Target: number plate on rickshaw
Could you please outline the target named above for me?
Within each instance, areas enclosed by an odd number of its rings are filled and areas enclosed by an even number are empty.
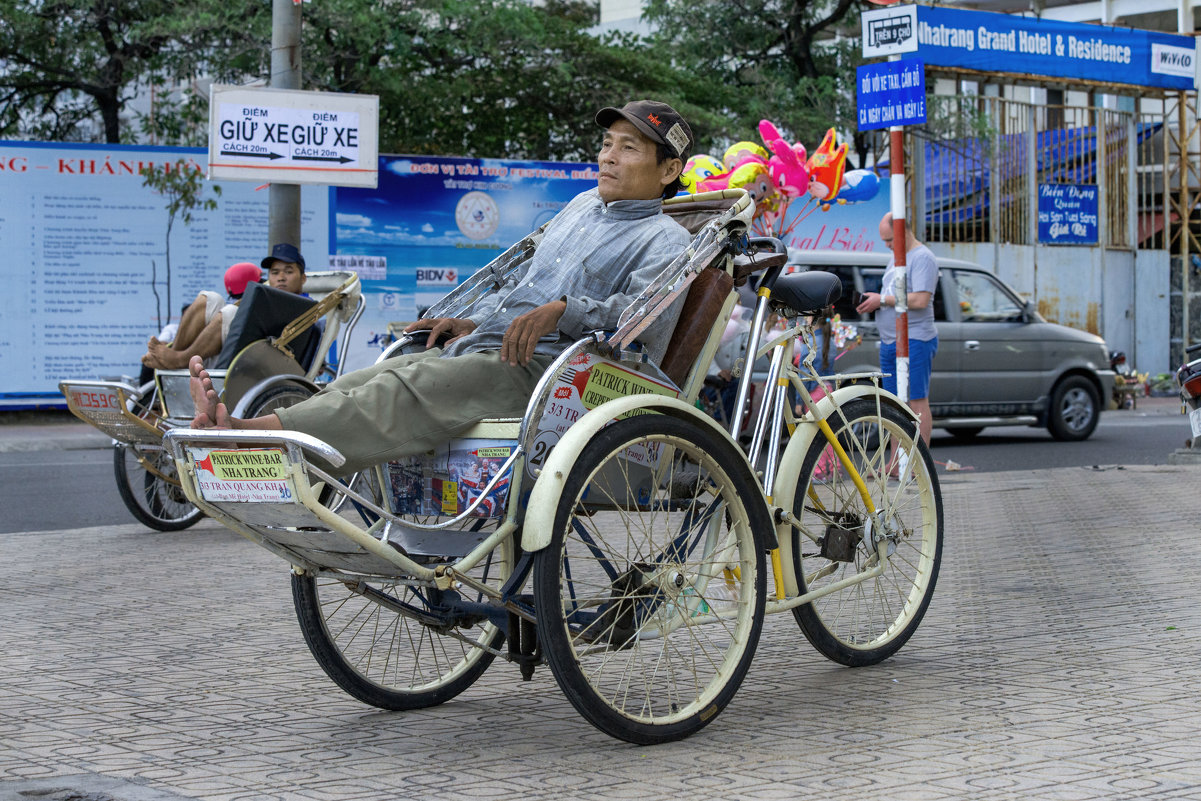
[[[120,411],[124,408],[118,392],[115,388],[82,388],[70,387],[68,396],[79,409],[91,411]]]
[[[210,502],[287,503],[296,501],[296,492],[290,474],[290,465],[284,452],[279,449],[249,449],[227,450],[204,448],[189,448],[201,497]]]
[[[1189,415],[1189,419],[1192,432],[1194,438],[1201,438],[1201,407],[1190,410]]]

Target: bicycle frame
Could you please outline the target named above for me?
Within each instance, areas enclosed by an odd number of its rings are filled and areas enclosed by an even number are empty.
[[[771,286],[776,275],[767,275],[760,289],[729,435],[737,438],[745,415],[754,362],[768,354],[771,358],[760,413],[750,435],[749,461],[755,466],[763,456],[763,493],[777,523],[777,547],[769,553],[775,586],[775,598],[768,597],[767,613],[783,612],[882,575],[888,568],[888,550],[885,538],[875,534],[886,529],[863,477],[831,427],[828,418],[842,415],[842,407],[855,398],[871,396],[877,405],[877,416],[885,403],[903,410],[916,421],[914,414],[897,397],[879,387],[880,373],[818,375],[812,364],[816,353],[811,325],[791,319],[788,327],[761,345],[771,305]],[[853,483],[871,517],[868,532],[874,537],[876,564],[852,577],[803,594],[793,568],[790,529],[794,528],[815,541],[814,535],[804,530],[791,512],[803,462],[811,444],[818,436],[823,437]],[[870,384],[852,383],[816,401],[804,383],[812,380],[821,385],[868,380]],[[804,338],[809,350],[800,367],[792,364],[797,337]],[[806,411],[799,418],[788,400],[789,387],[798,393]],[[781,442],[785,428],[790,436],[781,453]],[[912,450],[904,455],[911,460],[916,456]],[[810,489],[810,500],[820,504]]]

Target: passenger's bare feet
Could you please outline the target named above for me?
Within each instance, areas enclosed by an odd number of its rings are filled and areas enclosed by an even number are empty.
[[[157,369],[182,369],[188,366],[189,359],[186,353],[174,350],[168,345],[152,338],[148,346],[148,353],[141,359],[144,365]]]
[[[193,356],[188,364],[189,371],[191,376],[189,386],[195,409],[195,415],[191,424],[192,428],[200,429],[215,428],[230,428],[231,426],[227,410],[224,404],[220,403],[210,377],[203,366],[203,360],[198,356]]]

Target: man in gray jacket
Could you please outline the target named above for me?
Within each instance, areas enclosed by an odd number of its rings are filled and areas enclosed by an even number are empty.
[[[557,354],[589,331],[614,327],[623,309],[688,245],[688,231],[661,213],[661,203],[682,188],[679,179],[694,141],[687,122],[667,104],[645,100],[599,111],[594,119],[605,132],[598,158],[598,186],[577,196],[550,222],[534,255],[505,286],[479,303],[470,317],[420,320],[405,330],[429,330],[427,352],[398,357],[344,376],[307,401],[262,417],[242,420],[228,417],[200,364],[192,362],[192,391],[196,406],[195,428],[221,427],[301,431],[330,443],[348,458],[341,472],[348,473],[403,455],[423,452],[453,437],[486,417],[521,416],[539,378]],[[647,333],[650,340],[674,321],[679,303]],[[451,335],[441,349],[432,346],[443,333]]]

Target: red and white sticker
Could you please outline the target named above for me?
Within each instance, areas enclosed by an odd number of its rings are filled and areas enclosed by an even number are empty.
[[[201,497],[212,502],[283,503],[297,503],[295,490],[290,477],[289,463],[280,449],[256,449],[222,450],[199,448],[189,448]]]

